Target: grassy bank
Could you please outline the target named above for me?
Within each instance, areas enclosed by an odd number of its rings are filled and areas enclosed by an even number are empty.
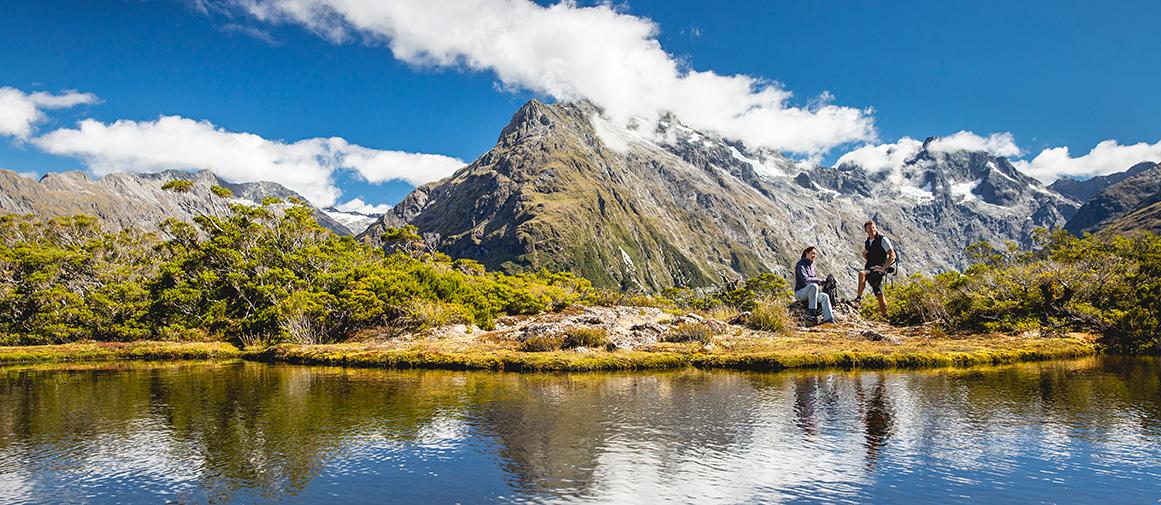
[[[0,347],[0,364],[127,360],[166,361],[183,360],[229,359],[241,357],[243,353],[234,346],[224,342],[170,342],[142,341],[125,343],[118,342],[76,343],[52,345]]]
[[[919,337],[897,342],[859,340],[824,334],[802,334],[792,337],[719,337],[709,346],[698,343],[665,343],[636,350],[520,352],[506,342],[481,337],[469,346],[461,340],[430,340],[400,343],[357,343],[326,345],[283,344],[263,349],[242,351],[224,342],[190,342],[80,343],[52,346],[0,347],[0,364],[124,360],[244,359],[272,363],[384,368],[408,368],[511,371],[516,372],[641,370],[692,367],[709,369],[776,370],[810,368],[906,369],[1007,363],[1076,357],[1097,354],[1097,349],[1086,336],[1044,337],[1037,335],[977,335],[966,338]]]
[[[516,371],[520,372],[637,370],[694,367],[698,368],[776,371],[786,369],[821,368],[908,369],[1007,363],[1079,357],[1096,354],[1098,350],[1085,335],[1051,337],[992,334],[958,338],[914,338],[898,343],[849,339],[834,335],[807,335],[756,339],[751,336],[733,339],[721,335],[709,346],[698,343],[668,343],[631,351],[585,351],[520,352],[496,343],[467,347],[430,341],[391,346],[375,344],[305,345],[283,344],[245,355],[246,359],[275,363],[310,364],[365,367]]]
[[[518,372],[639,370],[679,368],[690,365],[688,356],[674,352],[653,352],[631,351],[578,353],[570,351],[546,352],[523,352],[512,350],[469,350],[451,351],[428,349],[379,349],[357,344],[311,346],[283,344],[258,352],[246,354],[246,359],[274,363],[309,364],[358,367],[512,371]]]

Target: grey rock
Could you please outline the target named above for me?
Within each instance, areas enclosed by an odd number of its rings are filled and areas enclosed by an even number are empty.
[[[886,341],[893,344],[901,344],[900,340],[895,337],[891,336],[886,336],[876,331],[870,330],[866,330],[861,332],[861,336],[866,339],[870,341]]]
[[[729,321],[727,323],[731,325],[745,325],[748,321],[752,313],[748,311],[739,314],[733,318]]]

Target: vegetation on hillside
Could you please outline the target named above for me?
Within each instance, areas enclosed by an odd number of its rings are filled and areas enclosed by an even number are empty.
[[[172,220],[162,225],[168,241],[153,235],[124,232],[112,235],[101,231],[93,218],[81,216],[40,222],[29,216],[0,216],[0,343],[14,345],[98,341],[217,339],[287,340],[305,344],[346,340],[360,329],[391,324],[420,326],[461,322],[491,328],[497,314],[532,314],[581,300],[592,292],[589,282],[564,273],[541,272],[511,276],[487,271],[471,260],[453,260],[440,254],[399,251],[391,255],[320,228],[308,207],[270,202],[256,208],[234,204],[228,217],[201,216],[196,226]]]
[[[1035,237],[1038,247],[1032,251],[1021,251],[1012,244],[1000,251],[983,242],[968,248],[978,262],[962,273],[950,272],[930,277],[919,274],[887,287],[888,319],[891,323],[907,325],[929,322],[947,331],[976,333],[1039,330],[1043,332],[1090,331],[1103,335],[1102,342],[1111,352],[1129,354],[1161,354],[1161,235],[1145,234],[1130,237],[1095,237],[1087,234],[1082,240],[1060,229],[1053,231],[1039,230]],[[868,304],[863,309],[867,317],[878,310]]]

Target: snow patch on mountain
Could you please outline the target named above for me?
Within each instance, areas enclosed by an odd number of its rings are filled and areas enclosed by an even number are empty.
[[[922,188],[910,185],[902,185],[899,189],[902,194],[921,202],[934,200],[934,195],[932,189],[932,184],[929,182],[924,186]]]
[[[951,194],[961,197],[962,201],[967,201],[979,198],[974,194],[974,190],[983,182],[983,178],[974,181],[958,184],[954,184],[950,186],[950,190]]]
[[[383,215],[369,215],[351,212],[346,212],[340,211],[332,207],[328,207],[324,213],[350,230],[355,235],[361,233],[380,219]]]

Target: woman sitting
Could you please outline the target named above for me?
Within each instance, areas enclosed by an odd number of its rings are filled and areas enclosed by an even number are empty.
[[[805,248],[800,259],[795,268],[795,298],[800,301],[807,302],[810,316],[814,318],[821,303],[825,323],[834,323],[831,307],[830,296],[823,292],[820,285],[822,281],[816,273],[814,263],[817,256],[817,251],[815,246]]]

